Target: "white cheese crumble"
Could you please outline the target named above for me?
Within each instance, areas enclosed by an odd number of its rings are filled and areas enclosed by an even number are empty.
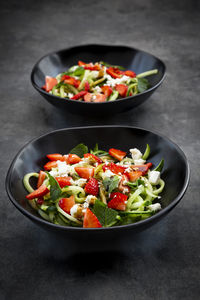
[[[66,162],[60,161],[58,159],[57,164],[57,174],[52,175],[51,173],[52,176],[56,176],[65,177],[69,175],[69,174],[72,175],[75,173],[74,167],[70,165],[66,164]]]
[[[75,204],[75,206],[74,204],[70,210],[71,217],[72,215],[74,218],[77,213],[77,209],[78,211],[79,204]]]
[[[141,159],[143,155],[142,154],[139,149],[135,148],[129,150],[131,154],[133,160],[137,159]]]
[[[107,85],[113,87],[117,84],[119,84],[126,83],[129,79],[130,81],[130,77],[125,75],[124,75],[120,78],[115,78],[117,79],[112,78],[109,74],[105,74],[105,76],[103,77],[107,78],[107,82],[103,85]]]
[[[109,170],[106,170],[103,174],[102,172],[102,177],[103,179],[108,178],[115,176],[115,174]]]
[[[80,179],[73,181],[73,183],[74,185],[82,187],[86,184],[87,180],[88,179],[81,178]]]
[[[68,95],[69,98],[71,98],[75,95],[74,94],[69,92]]]
[[[134,162],[135,165],[141,165],[145,163],[147,161],[145,160],[144,160],[140,158],[141,159],[135,159]]]
[[[161,210],[161,204],[159,203],[154,203],[156,204],[152,204],[148,206],[148,210],[149,209],[152,211],[157,211]]]
[[[148,174],[148,178],[150,183],[153,185],[157,185],[159,183],[160,177],[160,172],[158,171],[150,171]]]
[[[101,89],[99,86],[95,86],[97,87],[94,87],[94,91],[98,93],[101,93],[102,90]]]

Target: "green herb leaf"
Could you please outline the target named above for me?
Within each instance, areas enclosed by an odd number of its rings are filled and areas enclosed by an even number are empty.
[[[70,151],[69,152],[69,153],[78,155],[79,157],[83,157],[84,155],[84,154],[88,153],[88,147],[85,145],[81,143],[82,144],[79,144]]]
[[[117,220],[116,218],[118,214],[118,212],[112,209],[107,207],[106,204],[105,204],[99,200],[96,200],[94,206],[92,210],[94,214],[95,214],[99,221],[102,225],[103,226],[108,227],[113,225]]]
[[[164,159],[162,159],[158,165],[154,170],[154,171],[158,171],[161,172],[164,166]]]
[[[139,188],[137,187],[140,185],[144,185],[145,184],[143,180],[139,179],[134,182],[127,182],[127,185],[133,189]]]
[[[145,78],[138,78],[138,89],[139,93],[141,93],[148,89],[149,88],[149,84],[147,79]]]
[[[121,70],[125,70],[125,68],[123,66],[113,65],[107,63],[102,61],[100,61],[100,65],[101,64],[107,67],[117,68]]]
[[[49,172],[46,172],[47,176],[48,175],[50,187],[50,197],[52,201],[55,201],[61,196],[62,192],[62,191],[58,183],[54,177],[52,176],[51,176]]]
[[[120,180],[118,176],[115,175],[113,178],[106,178],[103,180],[103,184],[105,188],[108,192],[109,193],[110,193],[115,189],[118,187],[119,180]]]

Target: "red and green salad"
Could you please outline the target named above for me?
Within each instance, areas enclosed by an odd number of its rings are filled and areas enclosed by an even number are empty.
[[[65,72],[58,74],[56,77],[46,76],[45,80],[45,84],[42,88],[47,92],[55,96],[68,99],[86,102],[101,102],[112,101],[135,95],[143,92],[150,87],[149,80],[145,77],[158,73],[158,69],[151,70],[138,74],[131,70],[126,70],[120,66],[114,66],[101,61],[102,62],[91,63],[85,63],[78,60],[78,64],[71,67]]]
[[[160,194],[163,190],[165,184],[161,177],[161,173],[164,163],[162,159],[157,167],[153,167],[152,163],[146,161],[150,154],[150,147],[148,144],[144,154],[137,148],[130,149],[129,155],[124,151],[118,149],[112,148],[107,152],[99,149],[97,144],[89,151],[87,146],[83,144],[79,144],[67,154],[54,153],[52,154],[47,154],[48,161],[38,173],[29,173],[24,176],[23,182],[26,189],[29,193],[26,198],[29,203],[39,214],[45,220],[58,225],[91,228],[107,227],[123,225],[137,222],[148,218],[161,209],[161,205],[159,202]],[[31,185],[30,179],[36,176],[37,186],[35,190]]]

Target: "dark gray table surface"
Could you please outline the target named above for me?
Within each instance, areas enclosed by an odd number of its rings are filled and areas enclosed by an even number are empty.
[[[114,1],[20,1],[1,1],[0,18],[1,27],[0,42],[0,69],[1,73],[0,102],[1,173],[0,218],[0,299],[120,299],[193,299],[200,299],[200,242],[199,233],[200,229],[199,206],[200,199],[199,186],[200,170],[199,162],[200,98],[200,77],[199,68],[200,48],[199,31],[200,27],[199,2],[195,1],[118,0]],[[122,250],[92,254],[80,254],[54,244],[51,238],[20,213],[10,202],[6,194],[4,184],[6,173],[15,154],[27,141],[51,130],[66,127],[99,124],[112,124],[135,125],[154,130],[166,135],[180,146],[188,158],[191,169],[191,178],[188,190],[181,202],[164,220],[148,230],[136,236],[130,236],[131,244]],[[134,110],[109,117],[84,117],[68,114],[61,114],[46,102],[32,87],[30,81],[31,68],[40,57],[49,52],[71,46],[85,43],[103,43],[128,45],[145,50],[163,59],[167,66],[167,74],[164,83],[146,103]]]

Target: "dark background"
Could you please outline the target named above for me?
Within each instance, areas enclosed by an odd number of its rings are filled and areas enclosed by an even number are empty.
[[[200,199],[199,184],[200,173],[199,169],[200,91],[200,74],[199,69],[200,47],[199,32],[200,26],[199,1],[114,0],[110,1],[36,1],[1,1],[0,16],[1,27],[0,42],[0,107],[1,115],[0,124],[1,174],[0,189],[0,299],[97,299],[190,299],[195,300],[200,298],[200,272],[199,203]],[[166,135],[181,147],[189,159],[191,170],[191,180],[186,194],[180,204],[160,223],[136,236],[130,236],[130,244],[122,245],[124,249],[98,253],[80,254],[52,239],[17,211],[10,202],[6,194],[4,184],[6,173],[15,154],[27,141],[51,130],[66,127],[100,124],[114,124],[135,125],[158,131]],[[30,82],[30,73],[33,65],[40,57],[51,51],[85,43],[96,43],[129,45],[149,52],[161,58],[167,64],[167,74],[164,83],[145,104],[131,111],[109,117],[85,117],[58,112],[33,89]]]

